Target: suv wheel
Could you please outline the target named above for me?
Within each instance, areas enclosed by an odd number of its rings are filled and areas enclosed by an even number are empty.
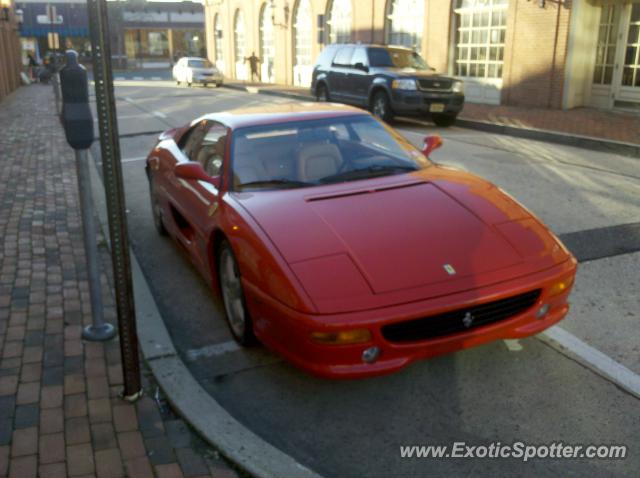
[[[392,112],[389,98],[386,92],[382,91],[377,91],[374,95],[371,102],[371,112],[376,116],[383,120],[383,121],[388,122],[393,119],[393,112]]]
[[[319,102],[328,102],[329,100],[329,94],[327,88],[322,84],[316,88],[316,100]]]
[[[454,124],[457,116],[456,115],[442,114],[433,114],[432,117],[433,122],[438,126],[444,127],[448,127]]]

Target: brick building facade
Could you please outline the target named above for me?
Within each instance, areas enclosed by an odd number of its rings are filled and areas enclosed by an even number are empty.
[[[261,81],[305,86],[309,81],[311,69],[324,44],[334,42],[351,42],[401,44],[417,49],[436,70],[462,78],[465,82],[468,101],[483,103],[552,108],[569,108],[586,105],[608,108],[640,106],[640,0],[204,0],[208,55],[231,79],[246,80],[249,76],[247,58],[253,51],[261,60]]]
[[[19,40],[17,31],[18,27],[15,11],[15,5],[9,0],[0,1],[0,100],[18,87],[20,83],[20,73],[21,69]]]

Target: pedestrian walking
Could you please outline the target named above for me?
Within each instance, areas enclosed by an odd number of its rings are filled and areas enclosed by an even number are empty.
[[[251,81],[254,81],[254,76],[257,77],[257,80],[260,80],[260,76],[258,72],[258,64],[262,62],[261,61],[255,54],[255,52],[252,52],[251,56],[245,58],[245,62],[249,62],[251,74]]]
[[[37,66],[38,65],[33,53],[28,51],[27,55],[28,63],[28,71],[30,80],[34,81],[36,79],[35,77],[35,73]]]

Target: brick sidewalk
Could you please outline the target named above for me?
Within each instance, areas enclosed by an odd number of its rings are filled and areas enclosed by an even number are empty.
[[[613,111],[590,108],[577,108],[570,110],[559,110],[505,106],[497,106],[467,103],[459,117],[461,118],[529,129],[530,128],[591,137],[635,144],[640,144],[640,113],[635,113],[620,111]],[[236,83],[230,82],[226,86],[241,88],[248,88],[254,91],[287,95],[288,94],[312,98],[308,88],[280,85],[257,83]]]
[[[0,103],[0,469],[0,475],[19,478],[73,476],[124,477],[238,477],[236,473],[165,407],[159,407],[153,397],[155,389],[152,379],[144,379],[145,396],[133,406],[117,398],[123,384],[118,341],[92,343],[81,340],[81,328],[91,320],[73,153],[64,140],[64,134],[53,112],[53,94],[50,86],[36,85],[21,88]],[[115,323],[112,293],[107,274],[102,273],[106,319]]]

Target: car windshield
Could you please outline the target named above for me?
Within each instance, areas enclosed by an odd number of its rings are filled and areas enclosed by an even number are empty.
[[[188,66],[192,68],[211,68],[212,66],[211,62],[207,60],[201,59],[197,59],[195,60],[188,60]]]
[[[388,48],[370,48],[369,53],[370,65],[374,67],[391,67],[402,68],[425,69],[429,69],[429,67],[423,58],[416,52],[404,49]]]
[[[406,173],[426,167],[430,164],[429,160],[417,149],[393,130],[370,116],[358,115],[334,118],[265,125],[240,129],[234,133],[232,158],[233,186],[235,190],[281,189],[307,187]]]

